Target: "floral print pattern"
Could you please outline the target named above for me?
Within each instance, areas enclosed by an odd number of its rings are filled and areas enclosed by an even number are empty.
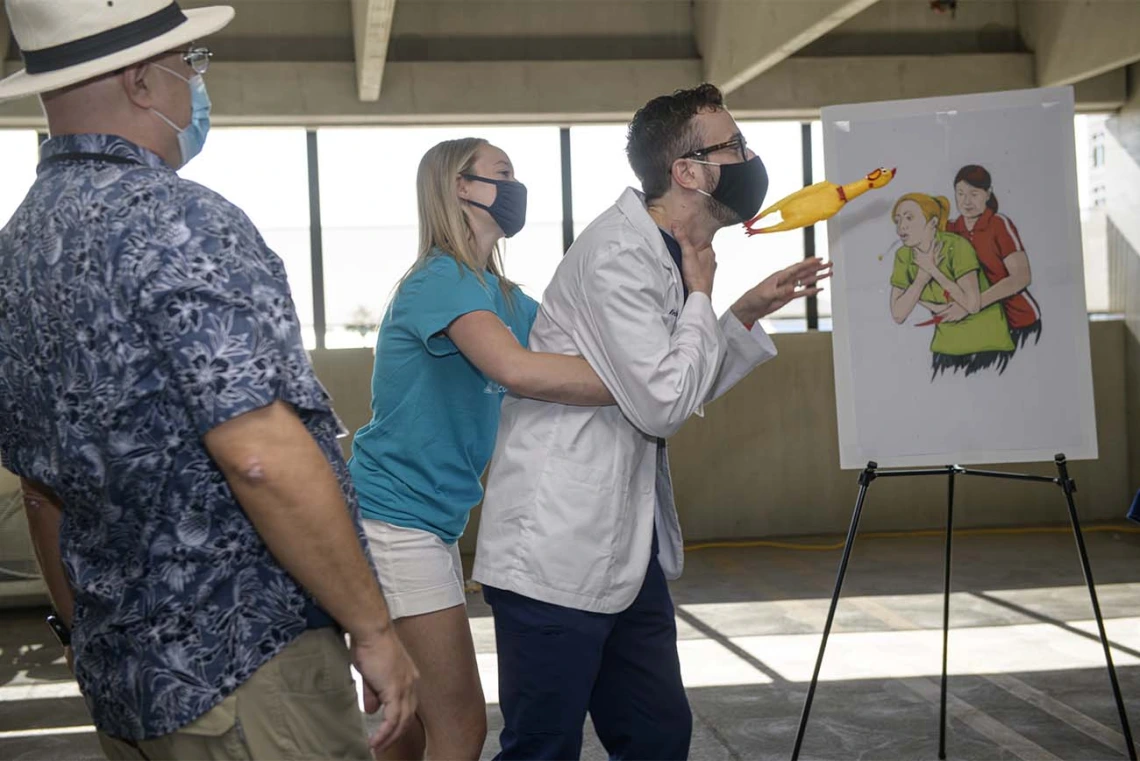
[[[56,137],[44,144],[37,181],[0,236],[0,458],[13,473],[51,486],[64,504],[60,550],[76,599],[73,639],[77,677],[99,730],[129,741],[167,734],[203,715],[323,614],[272,557],[201,442],[203,433],[236,416],[281,399],[294,407],[337,475],[362,541],[357,503],[337,441],[344,431],[309,363],[282,264],[241,211],[211,190],[182,179],[155,154],[120,138],[101,134]]]

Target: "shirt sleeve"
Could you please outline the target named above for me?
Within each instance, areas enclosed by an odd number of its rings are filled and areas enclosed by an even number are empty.
[[[995,214],[991,222],[994,237],[997,244],[999,257],[1003,259],[1018,251],[1024,251],[1018,230],[1012,221],[1002,214]]]
[[[980,264],[975,249],[967,240],[958,236],[949,236],[944,244],[946,251],[951,278],[956,281],[967,274],[980,270]]]
[[[890,283],[894,287],[904,290],[910,286],[912,282],[908,272],[912,257],[911,251],[907,246],[902,246],[896,252]]]
[[[444,332],[456,319],[471,312],[486,311],[498,314],[491,289],[498,286],[482,278],[449,256],[441,255],[432,258],[402,286],[399,301],[400,320],[433,356],[445,356],[457,353],[458,349]]]
[[[522,311],[523,323],[523,334],[520,338],[520,342],[524,347],[528,347],[530,334],[540,306],[538,302],[520,290],[516,288],[517,307]]]
[[[282,399],[299,410],[322,412],[338,427],[327,393],[316,377],[302,343],[299,324],[282,262],[266,245],[244,213],[218,198],[194,199],[178,212],[186,234],[180,243],[156,249],[154,267],[140,284],[138,310],[170,384],[179,391],[192,424],[201,435],[232,418]]]

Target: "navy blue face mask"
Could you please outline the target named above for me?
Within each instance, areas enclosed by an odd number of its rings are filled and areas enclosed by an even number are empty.
[[[485,210],[490,214],[507,238],[512,237],[524,228],[526,216],[527,198],[527,188],[521,182],[486,178],[470,174],[463,174],[466,179],[495,185],[497,189],[495,201],[489,206],[467,199],[469,204]]]
[[[691,159],[695,162],[720,168],[720,179],[711,193],[701,190],[699,192],[716,200],[733,211],[742,222],[750,220],[759,212],[768,189],[768,176],[765,167],[759,156],[755,156],[741,163],[723,164],[695,159]]]

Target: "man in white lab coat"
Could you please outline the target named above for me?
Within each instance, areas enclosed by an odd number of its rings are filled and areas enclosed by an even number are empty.
[[[513,397],[505,401],[482,513],[474,578],[482,584],[495,618],[503,728],[500,759],[577,759],[587,711],[612,758],[675,759],[688,756],[692,720],[680,675],[673,607],[665,581],[680,575],[684,555],[664,443],[687,419],[777,352],[756,321],[795,298],[815,294],[827,267],[810,259],[769,277],[740,298],[718,322],[710,300],[715,260],[710,241],[718,229],[748,219],[759,210],[768,186],[764,166],[746,143],[715,87],[706,85],[651,100],[630,124],[627,153],[645,192],[629,189],[583,232],[562,261],[546,293],[530,337],[531,350],[585,356],[614,396],[616,406],[575,407]]]

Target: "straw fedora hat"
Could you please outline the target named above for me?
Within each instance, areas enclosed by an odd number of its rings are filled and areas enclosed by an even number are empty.
[[[235,11],[229,6],[218,6],[183,11],[173,0],[6,0],[8,20],[24,59],[25,68],[0,81],[0,101],[47,92],[79,83],[143,61],[219,31],[232,20]]]

